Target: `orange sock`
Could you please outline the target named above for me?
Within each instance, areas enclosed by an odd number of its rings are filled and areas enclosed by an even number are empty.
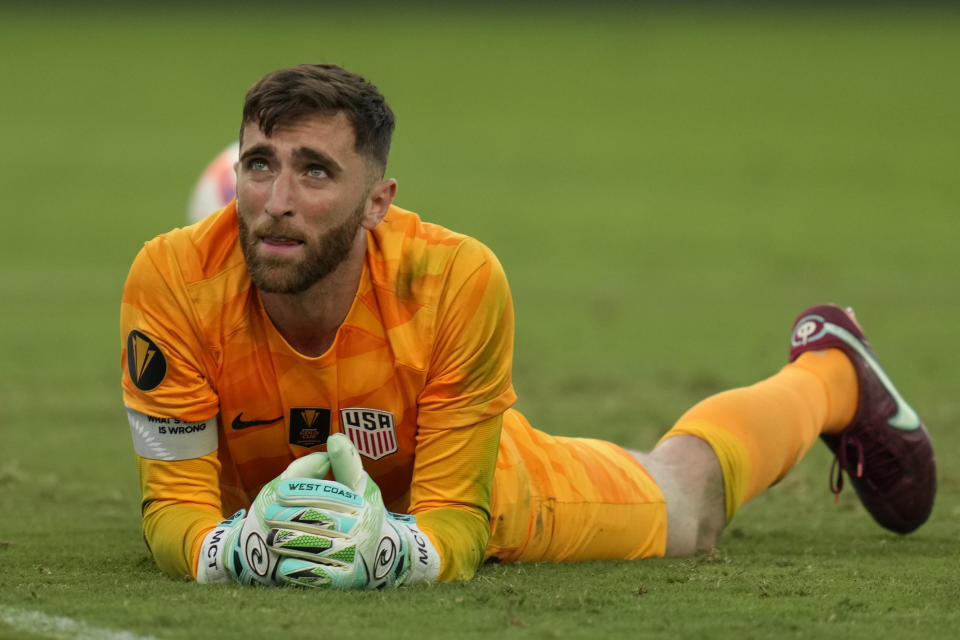
[[[844,429],[853,419],[857,407],[858,385],[855,370],[847,357],[838,348],[823,351],[807,352],[773,376],[754,385],[723,392],[705,399],[686,412],[661,441],[676,435],[692,435],[708,441],[719,458],[724,477],[727,521],[741,505],[781,479],[808,451],[821,433],[836,433]]]

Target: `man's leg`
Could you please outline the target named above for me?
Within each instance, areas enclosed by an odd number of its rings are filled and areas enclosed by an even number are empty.
[[[711,446],[704,440],[694,436],[679,435],[664,441],[650,453],[630,452],[652,476],[663,493],[667,509],[667,534],[665,555],[669,557],[688,556],[700,550],[708,550],[714,547],[725,524],[723,473],[718,459]]]
[[[839,432],[850,422],[856,409],[857,383],[853,367],[841,351],[807,354],[775,375],[752,386],[726,391],[705,399],[686,412],[649,454],[633,454],[649,471],[663,491],[668,511],[667,556],[686,555],[712,547],[723,528],[742,504],[782,478],[803,457],[823,431]]]
[[[863,503],[881,525],[904,534],[924,523],[931,510],[936,487],[933,451],[925,429],[879,367],[856,321],[836,307],[822,306],[806,311],[798,318],[792,338],[791,363],[774,376],[755,385],[711,396],[688,411],[650,454],[633,454],[648,470],[663,490],[668,512],[667,555],[685,555],[713,546],[725,522],[731,519],[739,506],[782,478],[800,460],[819,435],[835,451],[840,468],[848,472]]]
[[[624,449],[610,442],[593,439],[554,436],[535,429],[518,413],[512,411],[505,417],[491,499],[491,536],[485,556],[503,562],[571,562],[593,560],[631,560],[664,555],[667,536],[667,511],[665,499],[655,479]]]

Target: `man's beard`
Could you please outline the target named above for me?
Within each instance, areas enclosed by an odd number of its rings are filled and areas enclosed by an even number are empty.
[[[295,294],[305,291],[331,273],[345,260],[351,249],[360,225],[364,207],[363,203],[339,226],[329,230],[321,236],[308,240],[290,232],[277,222],[259,229],[253,235],[239,212],[238,219],[241,248],[253,283],[258,289],[266,293]],[[304,257],[296,261],[270,256],[265,257],[257,254],[256,247],[261,236],[288,237],[303,240]]]

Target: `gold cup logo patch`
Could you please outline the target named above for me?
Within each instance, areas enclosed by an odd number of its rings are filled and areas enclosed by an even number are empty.
[[[142,391],[149,391],[157,387],[165,377],[167,367],[164,355],[153,341],[140,331],[132,330],[128,336],[126,348],[128,373],[135,386]]]
[[[313,407],[292,407],[290,411],[290,443],[308,448],[318,446],[326,443],[330,430],[330,420],[331,412],[329,408]]]

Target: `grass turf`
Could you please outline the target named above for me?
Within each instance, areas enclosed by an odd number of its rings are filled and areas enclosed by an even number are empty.
[[[957,264],[960,138],[954,68],[960,49],[960,14],[939,8],[707,10],[605,5],[591,8],[535,4],[487,8],[359,5],[357,9],[228,7],[139,9],[45,5],[0,8],[1,102],[4,250],[0,255],[0,608],[73,618],[100,629],[171,638],[259,635],[358,637],[742,637],[947,637],[957,626],[958,451]],[[938,453],[941,489],[933,519],[915,535],[902,539],[876,528],[849,491],[833,506],[826,489],[829,458],[819,445],[784,482],[742,509],[713,557],[574,565],[484,566],[472,582],[371,593],[324,594],[203,586],[167,579],[155,569],[139,537],[136,478],[119,390],[118,302],[125,271],[142,241],[183,221],[187,192],[204,163],[235,135],[242,92],[262,73],[277,66],[320,60],[336,61],[367,75],[384,91],[400,118],[389,173],[400,180],[399,204],[487,242],[503,260],[514,292],[518,321],[515,379],[521,411],[547,432],[609,438],[629,446],[648,448],[687,406],[709,393],[762,378],[784,363],[790,321],[802,307],[825,300],[854,304],[887,369],[930,425]],[[0,637],[25,637],[28,632],[0,614]]]

